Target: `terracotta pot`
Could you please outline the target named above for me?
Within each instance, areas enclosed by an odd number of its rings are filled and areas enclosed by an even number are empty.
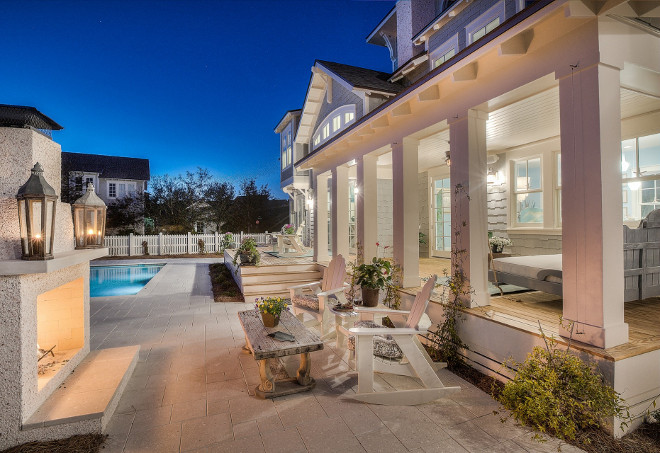
[[[361,288],[362,294],[363,305],[367,307],[375,307],[378,305],[379,297],[379,289],[375,289],[363,287]]]
[[[261,313],[262,321],[265,327],[274,327],[278,325],[280,318],[280,317],[269,313]]]

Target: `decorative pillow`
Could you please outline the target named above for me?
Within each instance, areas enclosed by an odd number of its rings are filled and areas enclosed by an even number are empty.
[[[387,335],[383,336],[379,335],[375,335],[373,338],[374,355],[380,357],[392,360],[398,360],[403,358],[403,353],[400,348],[391,335]],[[374,321],[359,321],[355,323],[354,327],[359,328],[383,328],[383,326],[373,322]],[[355,336],[349,336],[348,341],[348,350],[355,350]]]
[[[310,308],[315,310],[319,310],[319,300],[317,296],[307,294],[305,295],[297,295],[292,298],[292,304],[300,306]]]

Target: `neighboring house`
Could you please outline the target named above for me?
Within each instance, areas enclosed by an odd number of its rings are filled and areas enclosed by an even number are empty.
[[[80,153],[62,152],[62,171],[63,199],[68,188],[69,199],[64,201],[74,202],[75,198],[85,191],[88,183],[93,183],[97,194],[108,206],[123,199],[128,196],[136,196],[141,200],[144,193],[147,189],[147,184],[150,179],[149,159],[145,159]],[[138,232],[144,232],[144,221],[143,217],[132,227]],[[145,210],[143,203],[139,203],[137,209]],[[124,227],[130,229],[130,225]]]
[[[420,286],[419,257],[459,257],[473,291],[461,333],[472,349],[465,354],[479,368],[490,373],[501,373],[500,363],[511,356],[521,360],[540,339],[530,306],[520,304],[510,313],[477,309],[491,304],[487,277],[488,232],[513,240],[513,255],[563,254],[563,292],[560,314],[574,324],[573,341],[586,346],[637,415],[660,393],[660,341],[635,353],[618,355],[614,352],[640,346],[624,315],[623,224],[635,225],[660,204],[660,11],[659,2],[548,0],[482,0],[478,1],[400,0],[369,34],[366,42],[387,48],[393,70],[391,74],[316,60],[301,110],[288,110],[274,131],[280,135],[281,187],[291,195],[291,222],[307,224],[306,236],[318,262],[327,262],[331,256],[354,254],[361,245],[366,259],[390,251],[401,269],[405,288]],[[443,316],[440,305],[432,305],[428,313],[437,321]],[[557,322],[552,331],[569,335]],[[376,242],[392,248],[377,250]],[[660,315],[657,303],[652,316]],[[420,243],[420,232],[428,239]]]

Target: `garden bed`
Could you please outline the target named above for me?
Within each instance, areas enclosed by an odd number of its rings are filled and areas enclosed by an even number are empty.
[[[40,442],[32,442],[9,448],[0,453],[96,453],[100,451],[102,445],[107,437],[107,435],[101,434],[89,434],[87,435],[77,435],[65,439]]]
[[[223,263],[215,263],[209,265],[209,274],[211,278],[213,295],[214,295],[214,302],[244,302],[244,299],[239,287],[234,280],[230,269]]]

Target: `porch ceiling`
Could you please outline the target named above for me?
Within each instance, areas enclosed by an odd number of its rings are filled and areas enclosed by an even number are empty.
[[[526,144],[560,135],[559,100],[559,90],[557,85],[532,95],[515,101],[491,111],[487,123],[487,138],[488,152],[493,153],[500,152]],[[449,151],[449,130],[446,129],[420,140],[418,165],[420,172],[445,164],[445,151]],[[621,117],[624,119],[651,112],[660,111],[660,99],[622,88],[621,93]]]

